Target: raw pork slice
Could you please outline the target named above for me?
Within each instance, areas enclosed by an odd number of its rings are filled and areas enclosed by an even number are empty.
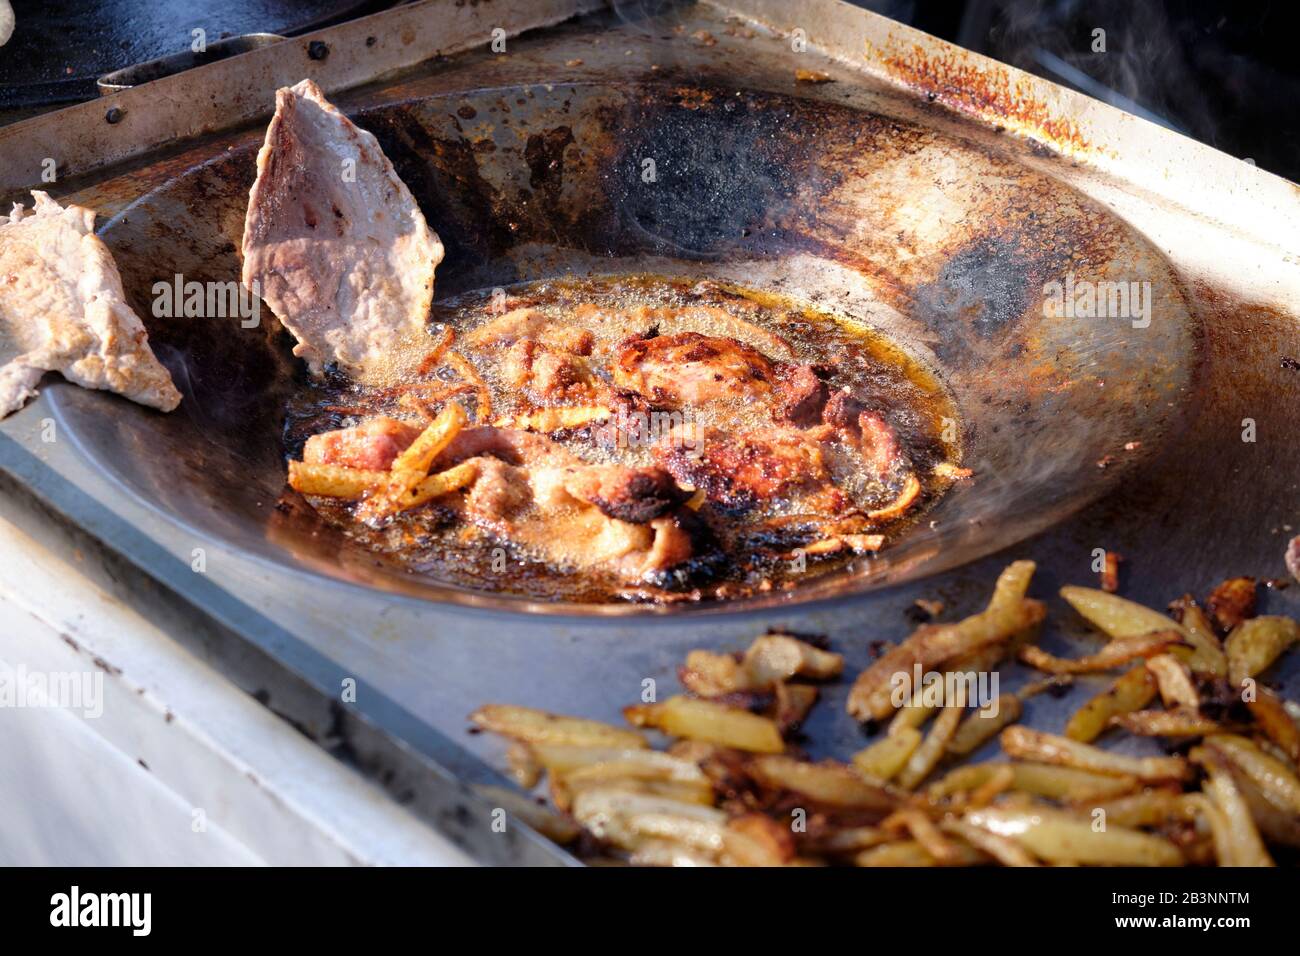
[[[108,247],[93,233],[95,211],[75,205],[62,207],[44,192],[33,191],[34,209],[28,213],[17,203],[8,217],[0,216],[0,332],[7,361],[0,369],[0,418],[12,413],[36,394],[35,387],[45,371],[59,371],[67,379],[85,387],[111,390],[142,404],[169,411],[178,405],[181,397],[169,374],[152,353],[144,325],[126,302],[120,276]]]
[[[427,345],[425,328],[433,295],[435,267],[443,258],[443,247],[373,135],[357,127],[324,98],[316,83],[305,79],[293,87],[277,90],[277,107],[257,159],[258,176],[250,194],[242,245],[244,285],[255,288],[298,342],[294,350],[317,375],[331,362],[361,382],[385,382],[397,377],[417,363],[421,344]]]

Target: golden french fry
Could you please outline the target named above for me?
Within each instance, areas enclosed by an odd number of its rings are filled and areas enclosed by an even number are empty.
[[[790,828],[779,824],[769,817],[760,813],[749,813],[728,821],[724,843],[726,862],[744,866],[782,866],[793,860],[795,853],[795,844]]]
[[[1216,677],[1227,677],[1227,659],[1221,643],[1207,617],[1200,607],[1191,598],[1182,600],[1182,627],[1186,631],[1194,650],[1190,656],[1185,657],[1185,661],[1194,673],[1205,674]]]
[[[1144,658],[1164,652],[1167,648],[1185,645],[1182,634],[1178,630],[1170,629],[1164,631],[1132,636],[1114,638],[1095,654],[1076,659],[1067,659],[1055,657],[1035,645],[1028,645],[1021,648],[1019,654],[1021,661],[1040,670],[1056,674],[1076,674],[1110,670],[1139,658]]]
[[[485,705],[470,715],[470,720],[480,728],[534,745],[559,744],[624,748],[645,748],[649,745],[639,733],[593,720],[558,715],[534,708],[508,705]]]
[[[476,395],[476,417],[478,422],[485,423],[492,417],[492,403],[489,389],[475,367],[461,355],[454,351],[447,351],[443,358],[443,362],[454,369],[466,383],[473,385]]]
[[[1154,710],[1133,712],[1116,715],[1110,719],[1110,724],[1139,736],[1202,736],[1222,732],[1223,728],[1214,721],[1196,712],[1178,709],[1164,711]]]
[[[922,487],[915,474],[909,473],[902,489],[897,497],[886,506],[867,512],[866,517],[874,521],[885,521],[894,519],[906,513],[916,501],[920,495]]]
[[[941,865],[949,865],[958,861],[960,854],[956,844],[945,838],[942,832],[926,814],[918,809],[909,807],[897,810],[880,823],[881,828],[891,832],[907,832]]]
[[[527,791],[533,789],[541,779],[543,767],[530,746],[520,741],[513,741],[507,749],[506,759],[511,777],[521,789]]]
[[[854,865],[860,867],[932,867],[940,865],[939,861],[916,840],[906,840],[887,844],[862,851],[854,857]],[[987,864],[990,858],[967,844],[955,844],[954,856],[949,865],[966,866]]]
[[[940,826],[943,831],[960,837],[967,843],[990,856],[1003,865],[1015,867],[1035,867],[1040,865],[1026,850],[1013,840],[984,828],[975,826],[963,820],[946,820]]]
[[[682,868],[687,867],[715,867],[719,865],[711,855],[668,840],[659,840],[651,839],[640,843],[629,855],[628,862],[633,866]]]
[[[1254,699],[1245,702],[1255,721],[1266,736],[1270,738],[1294,765],[1300,765],[1300,726],[1288,711],[1283,700],[1267,688],[1257,686]]]
[[[1262,794],[1280,809],[1300,818],[1300,780],[1293,769],[1280,760],[1265,752],[1254,742],[1240,735],[1220,734],[1205,738],[1204,746],[1226,758],[1230,763],[1241,770],[1260,790]]]
[[[597,421],[601,421],[610,418],[612,413],[609,409],[597,406],[573,406],[569,407],[545,408],[498,418],[493,424],[497,427],[518,429],[536,432],[546,433],[564,429],[576,429]]]
[[[1092,698],[1070,718],[1065,730],[1065,736],[1078,741],[1088,743],[1096,739],[1110,724],[1111,719],[1119,715],[1138,710],[1148,705],[1156,696],[1158,688],[1154,675],[1144,667],[1140,665],[1131,669],[1115,681],[1111,687]]]
[[[673,736],[706,741],[746,751],[775,754],[783,751],[785,746],[776,724],[771,719],[708,701],[677,696],[659,703],[631,706],[624,709],[624,716],[632,725],[653,727]]]
[[[770,755],[754,757],[748,765],[751,776],[765,786],[775,789],[788,790],[807,796],[816,802],[830,807],[888,812],[898,803],[894,797],[881,787],[866,780],[846,765],[832,762],[812,763],[784,756]]]
[[[411,497],[413,491],[426,477],[433,460],[459,433],[467,419],[464,409],[456,402],[447,405],[439,414],[393,462],[387,481],[368,498],[358,510],[358,517],[364,520],[371,520],[389,515],[403,506],[403,502]]]
[[[816,842],[818,850],[833,855],[854,854],[862,850],[888,843],[895,839],[894,835],[886,832],[877,827],[861,826],[832,831]]]
[[[530,827],[554,842],[563,845],[573,842],[580,834],[580,828],[571,820],[540,805],[525,795],[502,787],[486,784],[480,784],[473,787],[481,796],[505,810],[507,814],[516,817]]]
[[[1012,726],[1002,731],[1001,740],[1002,748],[1009,756],[1114,775],[1133,776],[1148,782],[1189,779],[1192,770],[1185,760],[1177,757],[1135,757],[1113,753],[1066,737],[1031,730],[1022,726]]]
[[[1003,694],[998,697],[997,706],[987,713],[982,709],[975,710],[961,723],[947,747],[947,752],[951,755],[962,756],[970,754],[997,735],[1000,731],[1020,718],[1022,711],[1022,703],[1016,694]]]
[[[749,689],[766,689],[778,681],[784,681],[796,676],[819,680],[829,679],[838,676],[843,670],[843,655],[823,650],[787,634],[769,634],[757,638],[747,650],[743,662],[750,679]]]
[[[692,650],[687,655],[684,666],[679,669],[678,675],[684,687],[698,696],[710,697],[749,689],[749,676],[734,655],[717,653],[705,650]]]
[[[1141,831],[1109,823],[1103,831],[1094,830],[1090,819],[1039,805],[1028,809],[989,807],[968,811],[963,818],[965,822],[1013,840],[1034,855],[1050,863],[1134,866],[1178,866],[1184,864],[1184,858],[1176,846],[1167,840]]]
[[[1106,822],[1132,827],[1156,827],[1171,821],[1186,821],[1194,819],[1199,811],[1195,803],[1187,799],[1189,795],[1165,790],[1148,790],[1108,801],[1078,801],[1076,807],[1087,812],[1099,809],[1104,811]]]
[[[354,469],[341,466],[297,461],[289,461],[288,466],[288,485],[300,494],[357,500],[384,484],[389,478],[388,472]]]
[[[1177,623],[1167,616],[1130,600],[1096,589],[1066,585],[1059,593],[1078,613],[1111,638],[1137,637],[1148,633],[1173,629],[1179,632],[1188,646],[1176,648],[1173,653],[1193,665],[1193,671],[1209,673],[1222,673],[1222,652],[1211,631],[1208,636],[1200,631]]]
[[[579,793],[573,798],[572,816],[596,837],[607,840],[624,849],[633,851],[653,840],[667,841],[716,857],[724,847],[727,818],[722,810],[653,795],[614,789],[591,789]]]
[[[916,727],[905,727],[896,732],[891,731],[873,744],[855,754],[852,759],[853,766],[867,778],[881,782],[887,782],[899,772],[922,742],[923,734]]]
[[[1293,619],[1277,616],[1260,616],[1243,621],[1228,636],[1225,642],[1230,683],[1239,688],[1243,681],[1264,671],[1290,646],[1300,640],[1300,628]]]
[[[1147,659],[1145,666],[1156,678],[1162,700],[1166,707],[1183,708],[1194,713],[1200,709],[1200,699],[1187,666],[1171,655],[1161,654]]]
[[[395,502],[394,509],[399,510],[407,510],[422,505],[435,498],[471,485],[478,477],[478,467],[473,461],[465,461],[447,470],[427,477]]]
[[[1040,622],[1046,614],[1043,605],[1030,599],[999,596],[1006,593],[1015,594],[1025,577],[1024,564],[1017,562],[1005,570],[988,608],[984,611],[953,624],[923,626],[902,642],[889,650],[858,676],[850,692],[847,707],[850,714],[860,720],[881,720],[893,711],[896,674],[912,675],[919,665],[920,671],[927,671],[944,662],[1009,640],[1015,635]]]
[[[927,789],[927,795],[933,800],[959,793],[975,791],[1007,767],[1013,775],[1012,789],[1057,800],[1076,801],[1111,799],[1138,789],[1141,783],[1135,775],[1110,775],[1069,767],[1030,762],[1001,763],[996,761],[957,767]]]
[[[1265,848],[1253,818],[1250,808],[1233,778],[1226,761],[1221,754],[1210,748],[1198,747],[1191,752],[1191,758],[1205,769],[1207,777],[1202,790],[1223,815],[1221,821],[1216,821],[1223,829],[1223,833],[1216,832],[1216,849],[1221,866],[1272,867],[1274,863]]]
[[[944,755],[955,734],[964,711],[963,707],[956,705],[945,706],[934,722],[929,733],[919,747],[912,753],[907,762],[897,774],[896,779],[899,785],[908,790],[912,790],[927,778]]]

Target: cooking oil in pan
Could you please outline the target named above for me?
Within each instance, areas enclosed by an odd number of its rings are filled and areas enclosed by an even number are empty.
[[[490,395],[491,421],[503,422],[534,407],[503,375],[500,351],[470,346],[473,331],[516,309],[531,308],[561,324],[587,330],[593,336],[588,362],[593,374],[608,385],[613,361],[623,344],[638,337],[690,332],[745,343],[782,368],[810,365],[832,395],[842,390],[889,422],[921,490],[901,516],[870,523],[866,530],[883,536],[885,549],[941,497],[960,458],[956,410],[950,394],[934,374],[881,334],[845,316],[814,310],[775,294],[715,281],[636,275],[560,279],[465,295],[435,305],[430,325],[436,342],[451,328],[454,348],[475,366]],[[408,572],[473,589],[520,594],[537,599],[587,602],[708,600],[793,587],[803,580],[841,570],[854,558],[854,548],[819,545],[835,521],[807,524],[780,496],[750,514],[716,506],[695,498],[692,521],[696,556],[667,573],[639,582],[561,566],[461,519],[453,508],[434,503],[406,513],[375,529],[355,520],[351,504],[313,498],[317,513],[356,544]],[[393,390],[373,390],[338,381],[311,387],[295,398],[286,420],[286,455],[297,459],[306,437],[378,414],[411,418]],[[777,428],[771,406],[736,399],[669,413],[649,411],[650,420],[692,425],[694,434],[729,443],[746,434],[764,435]],[[852,443],[827,442],[825,458],[835,486],[860,514],[887,505],[901,489],[870,474]],[[552,432],[550,436],[589,463],[654,464],[653,441],[602,441],[594,424]],[[429,375],[454,380],[457,375],[444,364]],[[462,398],[472,410],[479,400]]]

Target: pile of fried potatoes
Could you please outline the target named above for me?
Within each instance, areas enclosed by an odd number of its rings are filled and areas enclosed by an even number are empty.
[[[1245,577],[1224,582],[1202,607],[1189,595],[1172,604],[1170,617],[1103,590],[1066,586],[1061,597],[1108,640],[1095,653],[1079,658],[1056,658],[1035,644],[1046,607],[1026,595],[1035,565],[1021,560],[1002,572],[986,610],[957,622],[925,624],[858,674],[848,697],[848,713],[879,728],[875,741],[847,761],[806,761],[788,741],[818,699],[818,683],[841,677],[844,659],[808,637],[782,633],[763,634],[741,655],[692,650],[679,673],[688,694],[624,709],[628,728],[516,706],[487,705],[470,716],[476,726],[511,739],[507,756],[515,781],[527,791],[545,779],[552,808],[514,791],[484,787],[507,810],[590,861],[654,865],[818,865],[899,866],[978,865],[1267,866],[1300,845],[1300,709],[1256,681],[1300,636],[1291,618],[1255,615],[1255,584]],[[972,702],[934,700],[920,689],[900,706],[896,674],[988,672],[1014,657],[1044,675],[981,709]],[[1024,700],[1082,674],[1112,674],[1114,679],[1071,717],[1059,735],[1019,725]],[[1098,745],[1128,735],[1162,738],[1164,755],[1136,756]],[[1004,757],[978,762],[962,761],[996,736]],[[645,728],[675,739],[666,750],[652,749]]]

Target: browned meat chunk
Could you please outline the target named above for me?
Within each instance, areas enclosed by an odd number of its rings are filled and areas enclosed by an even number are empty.
[[[531,339],[556,350],[584,356],[591,354],[595,341],[592,333],[587,329],[556,321],[537,309],[529,308],[519,308],[477,328],[465,337],[465,343],[471,347],[509,346],[521,340]]]
[[[547,345],[536,339],[527,338],[518,340],[510,346],[502,362],[502,374],[507,384],[520,391],[539,404],[546,405],[561,403],[589,403],[597,401],[598,385],[585,358],[577,354],[560,350]]]
[[[847,390],[840,390],[831,396],[823,411],[824,422],[840,431],[843,435],[857,445],[863,457],[865,466],[877,479],[887,478],[901,458],[901,449],[896,432],[879,413],[870,410]]]
[[[811,366],[786,364],[778,367],[777,391],[780,404],[779,411],[782,418],[799,427],[809,427],[818,423],[828,396],[828,386],[817,375]]]
[[[823,434],[819,431],[777,427],[729,436],[712,430],[705,433],[702,451],[693,452],[672,433],[654,449],[655,458],[680,482],[702,490],[707,499],[725,511],[743,512],[758,508],[766,511],[793,505],[795,511],[816,511],[832,517],[850,506],[847,496],[834,486],[822,444]]]
[[[657,407],[671,409],[722,401],[735,401],[769,396],[773,390],[774,364],[759,351],[735,339],[705,336],[695,332],[681,332],[676,334],[633,339],[625,343],[614,359],[612,377],[616,386],[637,392]]]
[[[609,571],[628,581],[646,581],[692,556],[692,538],[672,511],[685,497],[663,469],[590,464],[544,436],[516,430],[481,426],[462,431],[433,465],[437,471],[464,460],[476,461],[478,476],[460,506],[467,517],[499,536],[562,566]]]
[[[308,438],[303,451],[303,460],[312,463],[330,464],[357,469],[381,471],[389,469],[396,457],[409,446],[420,433],[419,428],[391,418],[380,416],[356,426],[321,433]]]

